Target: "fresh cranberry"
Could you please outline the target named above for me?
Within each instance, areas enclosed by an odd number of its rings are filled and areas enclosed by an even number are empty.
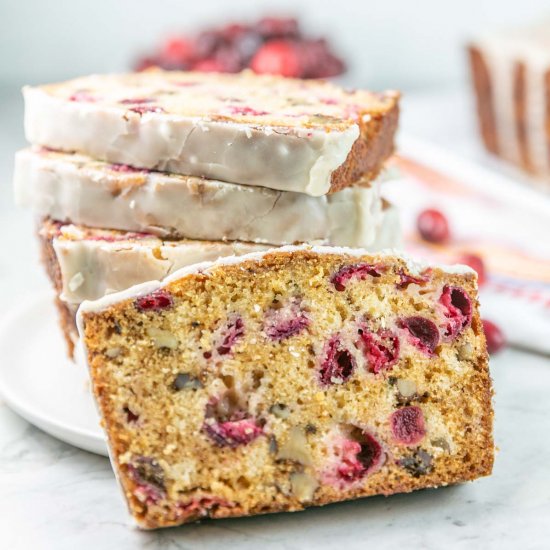
[[[244,334],[244,324],[242,319],[240,316],[236,316],[228,322],[226,327],[224,329],[221,338],[221,342],[217,345],[216,350],[219,355],[227,355],[235,344]]]
[[[369,433],[362,433],[361,441],[349,440],[345,440],[341,450],[341,463],[337,469],[338,477],[342,480],[349,482],[353,482],[364,477],[378,465],[382,456],[382,449],[379,443]]]
[[[191,41],[181,37],[169,37],[165,42],[160,53],[161,57],[165,63],[175,66],[180,66],[188,64],[191,62],[194,56],[194,47]]]
[[[143,71],[153,67],[160,66],[160,61],[155,57],[148,56],[139,59],[134,66],[135,71]]]
[[[239,51],[234,47],[230,45],[225,45],[216,52],[215,59],[221,68],[221,72],[236,73],[244,68]]]
[[[357,264],[345,266],[340,269],[331,277],[331,281],[334,285],[337,291],[344,291],[347,283],[352,279],[357,279],[364,280],[367,276],[376,277],[381,277],[381,269],[379,266],[362,263],[361,264]]]
[[[159,289],[151,293],[137,298],[134,303],[136,308],[140,311],[158,311],[170,308],[173,304],[173,296],[163,289]]]
[[[407,445],[414,445],[418,443],[424,438],[426,432],[422,408],[415,406],[409,406],[399,409],[390,415],[390,423],[393,436],[397,442]]]
[[[386,329],[382,329],[375,333],[370,331],[366,328],[359,329],[360,337],[360,345],[367,362],[367,369],[372,373],[377,374],[382,371],[390,369],[398,361],[399,355],[400,344],[398,336],[391,331]]]
[[[488,353],[493,354],[497,353],[505,347],[507,343],[505,335],[499,327],[491,321],[484,319],[482,322],[487,344]]]
[[[420,234],[423,239],[429,242],[436,243],[443,243],[449,240],[450,236],[450,231],[447,219],[443,213],[435,209],[426,209],[420,213],[417,219],[417,227]]]
[[[411,284],[416,284],[421,286],[430,280],[431,273],[431,269],[428,269],[418,276],[413,276],[402,269],[400,269],[398,273],[400,278],[399,282],[395,285],[400,289],[405,289]]]
[[[206,30],[199,33],[194,42],[195,54],[197,59],[205,59],[213,56],[216,51],[224,42],[224,38],[222,33],[216,30]]]
[[[470,324],[472,316],[472,303],[470,297],[462,288],[448,285],[445,285],[439,301],[444,309],[444,315],[447,320],[444,331],[444,336],[451,340],[455,338]]]
[[[192,70],[196,71],[205,72],[223,72],[223,67],[219,61],[215,59],[211,58],[207,58],[196,62],[192,67]]]
[[[240,445],[246,445],[258,437],[263,434],[263,429],[252,419],[245,418],[238,420],[230,420],[222,422],[212,422],[207,420],[204,424],[204,430],[215,443],[220,446],[236,447]]]
[[[351,376],[355,368],[355,360],[349,351],[342,346],[339,336],[335,335],[330,340],[325,347],[324,358],[320,366],[319,375],[320,381],[323,385],[328,386],[335,384],[341,384],[347,381]]]
[[[294,298],[287,304],[277,309],[271,309],[266,312],[264,324],[264,332],[271,340],[280,341],[286,339],[299,333],[310,325],[310,321],[306,313],[301,307],[299,299]]]
[[[425,317],[419,316],[412,316],[410,317],[399,319],[398,326],[408,331],[409,341],[416,347],[428,355],[433,355],[439,342],[439,331],[435,323]]]
[[[256,27],[259,33],[264,37],[268,39],[275,38],[299,37],[299,31],[297,19],[289,18],[266,17],[259,20]]]
[[[467,265],[476,271],[478,275],[478,285],[481,286],[486,282],[486,274],[485,265],[483,260],[480,256],[476,254],[466,253],[459,257],[458,262]]]
[[[264,74],[276,74],[288,77],[299,77],[301,74],[301,69],[299,56],[296,45],[291,42],[280,40],[274,40],[263,45],[256,53],[253,57],[250,63],[250,68],[257,73]]]
[[[155,459],[150,457],[140,456],[127,466],[129,476],[137,486],[133,493],[148,504],[153,504],[165,497],[165,481],[163,469]]]

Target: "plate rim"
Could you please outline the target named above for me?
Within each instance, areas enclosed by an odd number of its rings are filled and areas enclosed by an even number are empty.
[[[12,410],[28,422],[56,438],[75,447],[99,454],[104,454],[93,450],[93,445],[77,445],[73,442],[59,436],[63,432],[73,434],[79,438],[85,438],[94,442],[97,447],[105,446],[104,456],[107,456],[106,439],[99,433],[87,428],[77,428],[36,408],[31,402],[21,397],[21,392],[15,391],[4,374],[8,362],[1,362],[5,365],[0,366],[0,399]],[[7,347],[7,336],[14,326],[20,326],[21,318],[38,306],[45,306],[48,301],[52,302],[52,292],[44,290],[33,293],[18,304],[12,307],[0,317],[0,352]],[[84,368],[83,366],[75,364],[75,368]]]

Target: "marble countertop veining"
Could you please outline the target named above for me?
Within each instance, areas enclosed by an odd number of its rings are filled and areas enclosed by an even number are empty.
[[[131,525],[107,459],[79,450],[56,440],[27,423],[0,402],[0,549],[5,550],[45,550],[208,549],[221,547],[251,549],[356,549],[362,548],[459,549],[550,549],[550,536],[546,527],[550,513],[550,359],[514,350],[507,350],[492,361],[492,371],[495,382],[496,440],[499,449],[493,476],[469,484],[390,497],[375,497],[294,514],[280,514],[251,518],[212,521],[158,532],[141,532]],[[0,303],[7,309],[29,292],[46,288],[47,283],[37,263],[31,215],[12,208],[10,186],[13,152],[23,144],[21,126],[22,114],[18,90],[0,90],[0,236],[3,252],[0,258]],[[433,139],[468,156],[473,150],[465,95],[440,95],[439,104],[413,97],[405,104],[403,125],[410,134]],[[439,111],[432,127],[426,122],[426,108]]]

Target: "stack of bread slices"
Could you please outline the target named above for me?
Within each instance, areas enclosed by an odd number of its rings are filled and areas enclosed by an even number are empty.
[[[15,176],[16,202],[32,209],[39,215],[43,257],[56,291],[61,322],[71,356],[77,336],[75,314],[80,303],[153,279],[159,279],[188,264],[290,244],[308,243],[365,248],[372,251],[399,245],[400,236],[397,213],[380,195],[380,180],[384,178],[384,165],[393,152],[398,116],[398,94],[344,89],[325,81],[305,81],[244,73],[233,75],[152,71],[133,74],[89,76],[58,84],[25,88],[25,133],[32,146],[17,153]]]

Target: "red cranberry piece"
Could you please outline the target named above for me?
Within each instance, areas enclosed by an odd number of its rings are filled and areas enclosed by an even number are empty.
[[[413,276],[402,269],[400,269],[398,273],[400,279],[396,286],[400,289],[405,289],[411,284],[416,284],[421,286],[430,280],[431,269],[424,271],[421,275],[417,276]]]
[[[363,433],[361,437],[361,441],[345,440],[342,450],[342,462],[337,468],[338,477],[344,481],[353,482],[364,477],[378,465],[382,456],[382,449],[379,443],[369,433]]]
[[[256,26],[257,29],[260,34],[267,39],[275,38],[290,37],[299,37],[299,31],[297,19],[290,18],[265,17],[259,20]]]
[[[409,406],[399,409],[390,415],[390,423],[393,436],[397,442],[407,445],[414,445],[418,443],[424,438],[426,432],[422,408],[415,406]]]
[[[497,353],[505,347],[507,343],[505,335],[499,327],[491,321],[484,319],[482,322],[487,344],[488,353],[493,354]]]
[[[134,303],[136,308],[140,311],[158,311],[170,308],[173,304],[173,296],[163,289],[159,289],[151,293],[137,298]]]
[[[299,77],[301,74],[301,68],[299,55],[295,44],[291,42],[280,40],[274,40],[263,45],[256,53],[253,57],[250,63],[250,68],[257,73],[264,74],[272,74],[281,75],[287,77]]]
[[[264,331],[269,338],[276,341],[281,341],[297,334],[309,326],[310,322],[306,312],[302,309],[299,298],[293,298],[289,303],[277,309],[271,309],[266,312],[264,324]]]
[[[365,328],[359,329],[360,337],[360,346],[367,361],[367,369],[372,373],[377,374],[382,371],[390,369],[398,360],[399,356],[400,344],[398,336],[391,331],[383,329],[376,332],[372,332]]]
[[[483,260],[480,256],[475,254],[467,253],[459,257],[458,262],[467,265],[476,271],[478,275],[478,285],[481,286],[486,282],[486,274],[485,265]]]
[[[423,239],[429,242],[436,243],[443,243],[449,240],[450,236],[450,231],[447,219],[443,213],[435,209],[426,209],[420,213],[417,219],[417,227],[420,234]]]
[[[444,315],[448,320],[445,326],[444,333],[445,337],[451,339],[455,338],[470,324],[472,316],[472,303],[470,297],[462,288],[453,286],[446,285],[439,300],[444,309]]]
[[[351,377],[355,368],[355,360],[352,355],[341,343],[339,335],[333,336],[325,347],[324,358],[320,366],[319,374],[320,382],[325,386],[344,383]]]
[[[170,65],[176,66],[185,66],[191,62],[194,56],[194,47],[191,41],[181,37],[170,37],[165,41],[160,54],[163,61]]]
[[[435,350],[439,342],[439,331],[435,323],[425,317],[419,316],[412,316],[399,320],[398,325],[399,327],[407,330],[409,334],[409,341],[420,350],[429,355],[434,355]]]
[[[240,445],[246,445],[258,437],[263,434],[263,429],[252,419],[245,418],[238,420],[230,420],[222,422],[214,422],[206,421],[203,426],[205,431],[212,440],[219,446],[226,446],[234,448]]]
[[[143,57],[137,61],[134,67],[136,71],[143,71],[150,68],[155,67],[160,65],[159,60],[155,57]]]
[[[331,281],[334,285],[337,291],[344,291],[347,283],[352,279],[357,279],[364,280],[367,276],[376,277],[381,277],[381,267],[379,266],[362,263],[352,265],[344,266],[331,277]]]
[[[165,497],[165,481],[163,469],[155,459],[150,457],[140,456],[127,466],[129,476],[137,486],[134,490],[134,494],[142,499],[148,504],[153,504]]]
[[[200,33],[195,40],[194,46],[196,58],[200,60],[211,57],[215,52],[224,42],[223,34],[215,30],[207,30]]]
[[[224,68],[221,63],[217,60],[212,58],[206,58],[208,59],[201,60],[197,62],[192,66],[192,70],[196,71],[205,72],[224,72]]]
[[[241,317],[238,316],[229,321],[223,333],[221,343],[215,348],[219,355],[227,355],[235,344],[244,334],[244,324]]]

